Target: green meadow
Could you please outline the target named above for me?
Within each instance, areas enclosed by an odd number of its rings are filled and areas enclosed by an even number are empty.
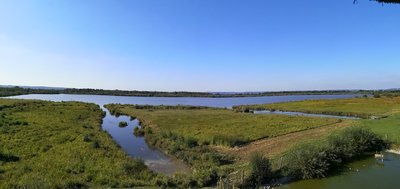
[[[372,116],[380,117],[384,117],[400,111],[400,97],[383,97],[379,98],[353,98],[345,99],[323,100],[310,100],[293,102],[289,102],[270,104],[251,105],[237,106],[233,108],[237,111],[256,110],[274,110],[289,111],[309,113],[324,114],[334,115],[353,116],[364,118],[369,118]]]
[[[123,152],[107,133],[101,129],[101,124],[103,113],[97,105],[77,102],[55,102],[0,99],[0,188],[94,188],[127,187],[153,185],[160,176],[150,172],[141,160],[133,159]]]
[[[303,101],[256,105],[240,106],[234,107],[236,111],[249,110],[260,110],[264,109],[269,110],[273,110],[290,111],[321,114],[342,115],[355,116],[367,118],[355,121],[355,125],[362,126],[368,128],[387,139],[394,144],[400,144],[400,97],[389,97],[383,96],[378,98],[357,98],[345,99],[323,100],[309,100]],[[373,115],[376,119],[370,119]]]
[[[300,116],[276,115],[270,115],[239,113],[228,109],[206,108],[195,109],[173,108],[163,108],[151,107],[143,108],[133,105],[124,105],[112,104],[105,106],[112,112],[116,112],[136,117],[146,126],[151,128],[154,132],[164,133],[168,132],[188,138],[192,138],[201,143],[221,145],[232,146],[246,144],[250,142],[266,138],[270,138],[296,132],[340,123],[344,120],[333,118],[324,118]]]

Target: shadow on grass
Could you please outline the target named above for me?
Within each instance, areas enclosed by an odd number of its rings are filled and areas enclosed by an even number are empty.
[[[19,161],[20,158],[16,156],[7,154],[4,154],[0,153],[0,161],[7,162],[14,162]]]

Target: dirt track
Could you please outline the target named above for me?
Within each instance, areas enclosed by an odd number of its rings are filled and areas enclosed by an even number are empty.
[[[292,133],[277,137],[264,139],[256,141],[244,146],[240,147],[231,148],[219,146],[214,146],[213,148],[220,152],[229,154],[243,161],[248,159],[253,152],[260,152],[270,157],[277,155],[283,152],[297,143],[302,142],[308,140],[317,139],[321,137],[330,133],[335,130],[344,128],[352,125],[350,121],[346,121],[341,123],[336,124],[303,131]]]

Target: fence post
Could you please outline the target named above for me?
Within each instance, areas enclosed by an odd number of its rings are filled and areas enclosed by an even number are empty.
[[[242,170],[241,173],[241,183],[243,186],[244,182],[244,170]]]

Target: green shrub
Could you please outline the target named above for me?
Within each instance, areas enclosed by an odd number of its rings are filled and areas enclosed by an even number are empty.
[[[92,146],[94,148],[100,148],[100,142],[98,140],[94,140],[96,141],[93,141]]]
[[[387,147],[389,145],[377,135],[369,130],[357,127],[349,128],[342,131],[338,134],[329,136],[326,143],[317,145],[318,144],[307,144],[295,147],[294,149],[291,149],[286,157],[286,164],[284,169],[286,170],[288,175],[301,179],[319,178],[326,177],[331,172],[338,170],[345,163],[350,161],[366,152],[379,151]]]
[[[90,142],[91,141],[89,136],[88,135],[84,135],[83,140],[85,142]]]
[[[147,169],[147,167],[142,159],[136,158],[134,160],[123,164],[123,169],[126,174],[137,174]]]
[[[269,160],[259,153],[255,153],[251,155],[250,162],[251,173],[246,182],[248,186],[259,186],[263,183],[265,183],[271,179],[273,175],[272,169]]]
[[[120,121],[122,122],[119,122],[119,127],[125,127],[129,124],[128,123],[124,121]]]
[[[144,136],[145,134],[145,133],[143,128],[135,127],[134,130],[134,135],[137,136]]]
[[[186,138],[185,142],[187,147],[190,148],[192,148],[198,145],[198,144],[197,140],[191,137],[187,137],[189,138]]]
[[[318,178],[326,177],[329,170],[329,164],[327,156],[328,156],[324,149],[318,146],[314,145],[306,145],[291,151],[287,159],[288,163],[286,168],[288,169],[288,174],[297,178],[305,179]]]

